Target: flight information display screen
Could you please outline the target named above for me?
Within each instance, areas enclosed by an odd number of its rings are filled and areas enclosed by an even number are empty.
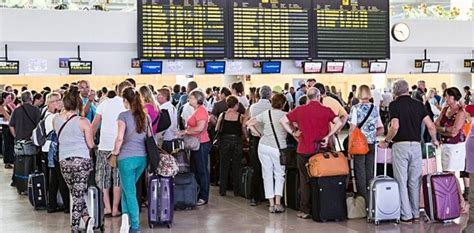
[[[294,59],[300,58],[307,59],[310,55],[309,43],[310,38],[309,27],[309,18],[311,10],[311,1],[307,0],[233,0],[230,16],[230,41],[231,48],[230,57],[234,58],[249,59],[267,58]]]
[[[226,58],[225,8],[226,9],[227,0],[138,0],[138,57],[145,59],[174,58],[196,59],[194,58]]]
[[[382,59],[390,57],[389,16],[389,0],[313,0],[314,14],[315,20],[313,21],[314,35],[315,55],[317,59]]]

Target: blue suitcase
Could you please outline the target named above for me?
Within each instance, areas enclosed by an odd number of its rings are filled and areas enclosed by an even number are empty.
[[[174,201],[174,192],[173,177],[165,177],[154,175],[152,175],[149,180],[148,203],[148,219],[149,227],[152,228],[157,225],[166,225],[169,229],[171,226],[173,221]]]

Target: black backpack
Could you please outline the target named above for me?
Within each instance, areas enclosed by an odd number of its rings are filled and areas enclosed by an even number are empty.
[[[156,133],[159,133],[168,129],[171,125],[171,120],[170,115],[167,109],[161,109],[160,112],[159,116],[157,118],[158,121]]]

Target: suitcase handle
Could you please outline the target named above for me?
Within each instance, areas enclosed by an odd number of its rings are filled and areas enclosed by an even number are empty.
[[[377,176],[377,157],[379,146],[378,147],[379,141],[376,141],[374,152],[374,180]],[[384,151],[384,176],[387,176],[387,152],[389,148],[387,146]]]

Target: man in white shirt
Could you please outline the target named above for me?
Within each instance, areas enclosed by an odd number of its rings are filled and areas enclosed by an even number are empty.
[[[170,117],[171,123],[170,127],[168,129],[161,133],[163,136],[163,142],[162,149],[168,152],[169,153],[171,153],[172,149],[172,140],[176,139],[176,133],[178,132],[177,117],[177,111],[170,101],[171,99],[171,95],[170,90],[166,88],[163,88],[158,90],[158,95],[157,99],[161,110],[165,110],[165,108],[168,112]]]
[[[371,94],[373,99],[373,103],[377,108],[381,108],[380,107],[382,100],[382,95],[379,91],[375,89],[375,85],[372,84],[371,87]]]
[[[126,111],[121,94],[122,90],[128,87],[132,87],[132,83],[125,81],[118,85],[117,90],[116,89],[118,95],[113,98],[104,100],[98,107],[96,111],[96,114],[92,123],[93,134],[95,136],[100,124],[100,142],[98,146],[98,149],[96,165],[96,175],[95,177],[98,187],[103,190],[103,196],[105,209],[104,214],[113,216],[113,217],[121,215],[118,209],[120,203],[121,193],[119,174],[118,168],[113,168],[108,164],[107,159],[113,149],[117,133],[117,118],[120,113]],[[113,188],[113,207],[110,206],[109,188]]]

